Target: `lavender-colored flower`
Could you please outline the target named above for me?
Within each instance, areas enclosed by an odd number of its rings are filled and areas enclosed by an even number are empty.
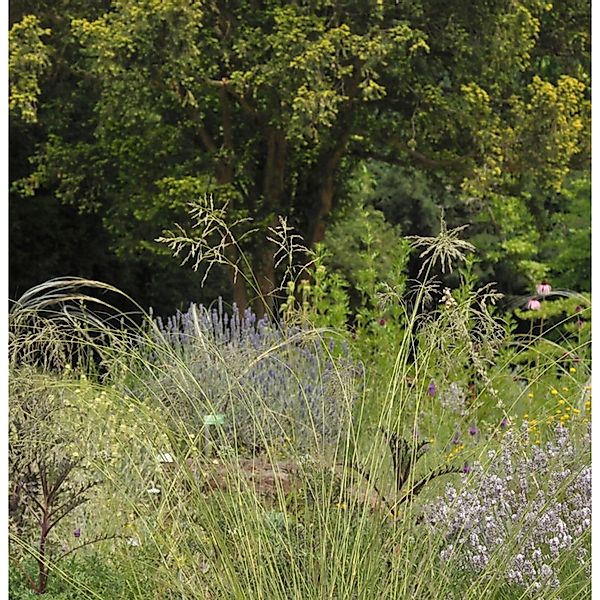
[[[583,308],[581,305],[577,305],[575,308],[575,312],[577,313],[582,312]]]
[[[451,442],[454,445],[459,445],[461,440],[461,432],[457,430],[453,435]]]
[[[468,431],[469,435],[473,437],[477,435],[479,432],[479,430],[476,425],[472,424],[469,428]]]
[[[544,280],[539,284],[537,285],[536,290],[537,294],[541,296],[545,296],[551,293],[552,287]]]
[[[527,453],[523,453],[522,434],[511,429],[504,434],[499,450],[490,450],[490,465],[485,469],[477,463],[463,466],[463,473],[477,472],[478,476],[470,483],[465,477],[463,490],[449,485],[443,497],[425,507],[425,521],[433,532],[441,533],[443,541],[439,556],[444,562],[453,561],[453,567],[468,572],[481,573],[487,567],[490,557],[510,553],[499,563],[504,565],[504,578],[511,584],[535,591],[535,597],[552,597],[551,590],[560,586],[559,572],[554,569],[572,554],[585,567],[586,575],[591,575],[589,540],[591,508],[591,468],[588,463],[591,431],[575,444],[566,428],[560,425],[555,428],[554,439],[543,446],[531,445]]]
[[[462,468],[462,472],[466,474],[467,474],[471,473],[473,469],[471,465],[468,464],[470,463],[465,462]]]
[[[527,310],[537,311],[541,308],[541,304],[537,299],[533,298],[527,302]]]
[[[168,404],[194,428],[198,426],[198,415],[218,413],[228,414],[223,433],[236,439],[243,446],[252,447],[256,438],[256,423],[260,423],[266,440],[277,444],[290,443],[302,450],[327,443],[337,443],[338,435],[350,422],[353,404],[360,395],[362,378],[361,367],[353,362],[348,348],[338,348],[339,340],[319,339],[297,326],[291,326],[266,316],[259,319],[249,308],[242,312],[235,304],[227,315],[222,300],[209,309],[193,303],[185,314],[181,312],[167,319],[156,319],[155,335],[157,343],[152,359],[160,364],[158,371],[165,374],[158,383],[161,396],[167,390]],[[169,372],[162,367],[172,360],[185,361],[187,375],[181,375],[179,368]],[[198,406],[198,382],[202,387],[202,411]]]
[[[437,389],[436,386],[435,382],[432,380],[429,384],[427,390],[427,392],[432,398],[435,394]]]
[[[77,527],[73,532],[73,534],[75,538],[79,538],[81,535],[81,528]]]
[[[442,389],[439,398],[440,404],[445,408],[460,415],[464,415],[467,409],[465,392],[456,382],[452,382],[447,388]]]
[[[508,418],[504,416],[500,422],[500,426],[502,429],[506,429],[509,425],[510,423]]]

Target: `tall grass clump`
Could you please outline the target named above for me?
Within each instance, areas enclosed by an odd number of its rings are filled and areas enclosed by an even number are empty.
[[[133,304],[131,314],[114,310],[107,298],[118,290],[86,280],[55,280],[29,292],[11,308],[11,557],[14,594],[28,586],[34,591],[58,594],[71,592],[85,598],[315,598],[481,598],[580,598],[589,592],[589,416],[587,342],[570,332],[564,317],[521,337],[495,307],[498,297],[492,289],[475,289],[471,246],[443,226],[438,238],[412,240],[424,263],[418,281],[364,282],[360,319],[345,319],[333,303],[347,306],[344,283],[325,271],[317,253],[299,265],[300,249],[285,222],[270,237],[279,241],[282,282],[267,305],[281,308],[260,318],[217,301],[207,308],[196,304],[168,319],[155,319]],[[243,253],[212,203],[196,207],[197,231],[166,238],[176,252],[189,251],[199,269],[220,262],[238,270],[259,291],[248,271],[229,259]],[[433,275],[458,269],[460,287],[445,290]],[[544,349],[549,329],[561,334],[550,342],[565,349],[558,358]],[[50,530],[37,515],[57,518]]]

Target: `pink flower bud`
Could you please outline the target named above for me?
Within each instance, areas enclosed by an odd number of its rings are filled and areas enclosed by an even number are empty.
[[[551,292],[552,288],[545,280],[538,284],[538,285],[536,289],[538,295],[542,296],[546,296],[547,295]]]
[[[540,309],[541,307],[541,303],[536,299],[530,299],[527,304],[527,310],[530,310],[535,311]]]

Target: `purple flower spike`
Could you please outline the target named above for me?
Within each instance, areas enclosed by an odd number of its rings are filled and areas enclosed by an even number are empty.
[[[79,538],[81,535],[81,530],[78,526],[73,532],[74,537]]]
[[[527,304],[527,310],[538,311],[541,307],[541,303],[536,299],[530,299]]]
[[[381,326],[385,326],[386,324],[386,320],[383,318],[382,317],[379,321],[379,325]]]
[[[427,392],[432,398],[435,394],[437,389],[434,381],[431,381],[427,388]]]
[[[476,436],[479,432],[479,430],[476,425],[471,425],[468,430],[469,435],[472,436]]]
[[[456,431],[453,436],[451,441],[452,443],[452,444],[456,445],[460,444],[460,441],[461,435],[460,431]]]
[[[472,467],[466,462],[465,462],[462,468],[462,472],[466,474],[470,473],[472,471]]]
[[[504,429],[506,429],[509,425],[509,421],[507,417],[503,417],[500,423],[500,427]]]

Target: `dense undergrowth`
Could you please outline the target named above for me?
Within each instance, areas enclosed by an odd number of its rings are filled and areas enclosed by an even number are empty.
[[[138,309],[138,321],[112,310],[106,297],[119,291],[88,280],[54,280],[31,291],[12,306],[10,317],[10,598],[23,598],[43,592],[52,598],[299,598],[507,598],[582,598],[590,595],[590,302],[582,295],[538,289],[539,307],[523,302],[510,314],[497,311],[493,289],[476,289],[466,252],[453,232],[443,232],[425,248],[420,281],[408,282],[400,275],[383,285],[369,277],[369,266],[359,275],[361,299],[352,319],[343,280],[327,272],[317,254],[306,279],[288,276],[282,287],[288,295],[279,312],[258,320],[251,311],[194,305],[164,322]],[[442,290],[431,275],[434,263],[449,268],[461,261],[459,288]],[[516,334],[516,316],[532,324],[529,334]]]

